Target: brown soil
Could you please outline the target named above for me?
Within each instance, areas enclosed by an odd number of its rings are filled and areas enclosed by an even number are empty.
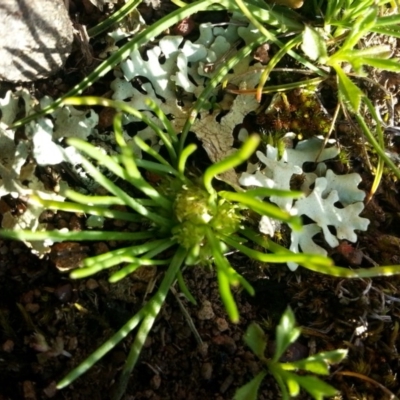
[[[385,388],[400,396],[400,386],[397,380],[399,357],[397,352],[400,309],[400,277],[349,280],[337,279],[313,273],[301,268],[295,273],[289,271],[286,266],[259,265],[238,254],[233,254],[230,259],[233,266],[249,280],[256,290],[254,299],[241,290],[236,293],[241,319],[238,325],[230,323],[220,299],[214,271],[195,267],[185,271],[185,280],[199,305],[193,306],[178,294],[171,292],[146,342],[139,361],[130,380],[124,399],[193,399],[232,399],[236,389],[251,379],[262,366],[243,341],[243,334],[251,322],[258,322],[269,336],[269,351],[273,351],[274,332],[282,312],[290,304],[304,333],[287,355],[287,360],[296,360],[317,352],[343,348],[349,349],[349,356],[325,380],[340,391],[339,399],[390,399]],[[85,245],[68,243],[55,246],[48,257],[39,260],[22,243],[0,240],[0,400],[37,399],[109,399],[134,337],[134,332],[77,381],[62,391],[56,391],[55,384],[123,325],[149,297],[162,278],[163,270],[144,269],[117,284],[108,284],[106,274],[98,274],[92,278],[77,281],[69,279],[60,269],[75,264],[84,256],[102,252],[119,245],[114,242]],[[400,227],[399,184],[386,180],[365,209],[364,216],[372,220],[368,232],[360,234],[357,246],[344,242],[330,254],[338,265],[361,266],[400,264]],[[35,89],[38,95],[60,93],[81,79],[84,72],[77,64],[82,60],[76,53],[60,76],[69,78],[60,85],[52,85],[58,79],[37,82]],[[62,213],[50,213],[42,217],[53,226],[79,226],[84,223],[79,216]],[[279,389],[274,379],[268,374],[260,390],[259,399],[280,399]],[[23,212],[23,201],[6,197],[0,200],[0,216],[9,209],[16,213]],[[81,12],[83,21],[93,19],[77,0],[71,6]],[[370,187],[371,175],[363,171],[363,188]],[[95,90],[100,92],[108,85],[105,78]],[[363,167],[354,157],[356,171],[362,173]],[[349,372],[359,376],[349,376]]]

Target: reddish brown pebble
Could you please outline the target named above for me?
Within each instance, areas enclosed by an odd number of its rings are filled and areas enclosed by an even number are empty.
[[[233,375],[229,375],[223,382],[220,387],[220,391],[221,393],[225,393],[231,385],[233,383],[234,379]]]
[[[60,301],[62,303],[66,303],[69,301],[70,301],[72,294],[72,288],[71,284],[64,284],[66,285],[59,286],[59,287],[55,289],[54,294]]]
[[[267,64],[269,62],[270,58],[269,53],[269,49],[270,47],[268,43],[265,43],[263,44],[257,48],[253,56],[255,60],[256,60],[263,64]]]
[[[93,246],[95,254],[96,255],[102,254],[108,252],[109,250],[109,248],[107,244],[103,242],[98,242],[100,243],[95,243]]]
[[[101,130],[105,130],[113,125],[114,118],[117,112],[114,108],[105,107],[100,111],[99,118],[98,126]]]
[[[82,231],[83,227],[83,223],[82,222],[76,215],[72,215],[69,221],[69,223],[68,228],[72,231]]]
[[[361,263],[363,259],[363,252],[345,241],[344,241],[339,244],[339,246],[334,250],[336,251],[343,256],[350,265],[355,266],[359,266]]]
[[[224,347],[225,351],[229,353],[230,354],[234,354],[237,348],[236,344],[233,338],[230,337],[226,335],[221,335],[214,337],[212,340],[214,344]]]
[[[36,398],[35,388],[34,385],[32,381],[24,381],[23,384],[23,395],[25,400],[36,400],[37,396]]]
[[[34,298],[34,291],[30,290],[30,291],[24,293],[21,297],[21,303],[25,304],[32,303]]]
[[[216,318],[215,322],[218,330],[221,332],[222,332],[228,329],[229,327],[228,323],[227,322],[224,318]]]
[[[193,30],[195,26],[195,24],[191,17],[186,17],[173,27],[172,32],[175,35],[179,35],[184,37],[191,33]]]
[[[13,351],[14,347],[14,342],[12,340],[8,339],[2,345],[2,351],[9,353],[11,353]]]
[[[91,278],[87,280],[86,284],[86,288],[90,290],[93,290],[99,287],[99,285],[97,281],[95,279]]]
[[[115,219],[114,221],[113,219],[113,225],[118,228],[122,228],[126,226],[127,225],[127,221]]]
[[[72,242],[64,242],[60,243],[53,244],[50,254],[50,258],[57,268],[63,271],[75,268],[77,268],[82,260],[87,257],[87,253],[89,250],[89,248],[78,243]]]
[[[53,381],[43,390],[43,392],[46,396],[46,397],[50,398],[54,397],[57,392],[56,383],[57,382]]]
[[[37,313],[38,312],[40,308],[39,304],[35,303],[30,303],[25,305],[25,310],[30,313],[33,314]]]
[[[150,384],[152,388],[156,390],[160,387],[161,383],[161,378],[159,374],[155,374],[151,379]]]
[[[207,362],[205,363],[203,363],[201,369],[201,374],[204,380],[210,380],[212,375],[213,369],[213,367],[211,363]]]

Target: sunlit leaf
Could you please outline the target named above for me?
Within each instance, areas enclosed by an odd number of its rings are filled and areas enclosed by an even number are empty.
[[[352,28],[349,32],[349,35],[343,44],[341,50],[346,50],[353,49],[357,45],[359,41],[367,32],[371,30],[376,22],[377,14],[377,10],[375,6],[370,8],[366,8],[366,10],[360,18],[356,22]]]
[[[297,383],[297,378],[298,378],[296,374],[290,373],[287,378],[286,381],[286,382],[290,395],[294,397],[298,395],[300,391],[300,386],[298,382]]]
[[[295,318],[293,312],[289,306],[284,313],[276,330],[276,349],[273,360],[277,362],[290,344],[296,341],[300,334],[301,330],[295,327]]]
[[[336,66],[335,69],[337,73],[339,82],[339,94],[342,98],[344,102],[349,104],[351,108],[354,113],[358,113],[361,103],[362,98],[364,94],[359,87],[352,82],[340,67]]]
[[[315,61],[320,60],[318,61],[323,62],[327,57],[327,50],[325,41],[321,34],[315,29],[310,26],[306,25],[303,34],[303,42],[301,47],[303,51],[311,60]]]
[[[336,395],[338,391],[334,387],[313,376],[296,376],[297,383],[301,385],[301,387],[305,390],[316,400],[322,400],[326,397],[332,396]]]
[[[338,363],[344,359],[347,354],[347,350],[343,349],[326,352],[322,352],[308,358],[290,363],[294,366],[299,369],[306,370],[306,371],[322,375],[329,375],[329,364],[333,364]]]
[[[362,59],[361,57],[361,62],[366,65],[372,66],[372,67],[394,72],[399,73],[400,71],[400,62],[397,60],[387,60],[379,58],[363,57]]]
[[[299,369],[321,375],[327,375],[329,374],[329,370],[328,365],[324,360],[320,360],[312,359],[307,358],[307,359],[300,360],[292,363],[291,364]]]

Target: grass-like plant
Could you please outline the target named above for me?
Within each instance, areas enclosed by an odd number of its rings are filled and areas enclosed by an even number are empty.
[[[256,400],[259,388],[268,371],[274,376],[280,388],[283,400],[288,400],[292,397],[296,397],[300,392],[301,388],[307,392],[316,400],[321,400],[325,397],[336,396],[337,390],[317,377],[312,375],[297,374],[297,370],[319,375],[329,375],[329,365],[341,362],[347,356],[347,350],[341,349],[319,353],[297,361],[287,362],[280,361],[280,359],[288,349],[290,345],[294,344],[301,333],[301,329],[296,327],[295,318],[292,310],[288,307],[282,316],[279,324],[276,329],[275,348],[274,355],[270,358],[266,356],[268,339],[260,326],[253,322],[248,328],[244,337],[245,342],[264,365],[265,369],[260,372],[249,382],[236,391],[234,400]]]
[[[63,202],[33,198],[29,200],[40,204],[44,208],[82,213],[116,219],[138,222],[142,229],[138,232],[119,232],[97,231],[68,232],[52,231],[37,232],[21,231],[0,231],[0,236],[22,240],[84,241],[113,240],[123,240],[129,242],[128,246],[86,259],[79,268],[70,273],[72,278],[83,278],[115,266],[121,267],[110,275],[109,282],[116,282],[142,266],[155,265],[165,265],[164,277],[156,293],[139,312],[77,368],[72,371],[57,386],[62,389],[87,370],[130,332],[139,327],[121,378],[124,383],[120,386],[122,391],[131,371],[137,360],[146,338],[164,302],[170,287],[177,280],[183,293],[194,303],[195,300],[186,287],[181,271],[185,265],[214,264],[221,297],[231,321],[238,322],[239,315],[232,291],[233,286],[242,285],[250,294],[254,293],[253,288],[242,276],[235,271],[224,254],[230,249],[239,249],[254,258],[273,263],[284,263],[291,261],[310,268],[323,270],[332,265],[331,260],[319,255],[295,254],[271,245],[276,254],[256,252],[244,244],[259,235],[248,226],[242,212],[248,210],[289,223],[295,230],[301,227],[300,219],[281,210],[275,205],[259,200],[257,196],[268,196],[275,195],[296,197],[302,193],[269,189],[259,189],[240,192],[225,190],[217,191],[212,184],[216,176],[246,161],[259,144],[259,136],[251,136],[241,149],[224,160],[209,167],[202,176],[191,177],[186,170],[186,161],[196,148],[193,144],[181,148],[180,140],[163,112],[150,99],[148,104],[163,124],[162,130],[144,114],[123,103],[101,98],[85,97],[67,99],[64,104],[114,107],[119,111],[132,114],[153,128],[166,148],[168,157],[164,158],[138,137],[134,138],[136,145],[154,161],[136,158],[131,147],[124,141],[120,113],[115,118],[114,124],[115,138],[121,152],[115,156],[106,155],[91,144],[79,139],[69,139],[69,143],[89,158],[82,157],[82,166],[92,178],[108,191],[108,196],[88,196],[68,189],[64,194],[70,200]],[[123,190],[114,182],[103,174],[94,163],[99,163],[117,177],[129,183],[132,187],[133,194]],[[160,182],[152,186],[144,177],[142,171],[155,172],[160,178]],[[112,205],[125,205],[130,212],[113,211]]]
[[[116,266],[118,270],[109,274],[109,282],[117,282],[143,266],[156,265],[165,266],[165,273],[156,293],[124,326],[57,384],[59,389],[68,385],[85,372],[133,330],[137,328],[136,338],[121,374],[121,379],[115,399],[122,396],[131,372],[138,359],[139,354],[172,285],[177,280],[181,290],[191,302],[196,303],[185,284],[182,274],[183,267],[189,265],[206,265],[215,266],[221,299],[232,322],[239,321],[239,313],[231,288],[240,285],[251,295],[255,293],[250,284],[232,267],[224,254],[230,250],[235,249],[255,260],[266,263],[283,264],[292,261],[314,271],[335,276],[353,278],[389,275],[399,272],[399,266],[392,266],[353,270],[335,266],[328,257],[310,254],[295,254],[256,232],[246,219],[244,211],[250,210],[260,215],[265,215],[289,224],[294,229],[301,229],[300,219],[259,198],[274,195],[296,197],[303,195],[298,192],[261,188],[244,191],[217,190],[212,183],[216,176],[248,160],[259,143],[259,137],[253,135],[236,153],[211,166],[200,176],[193,177],[186,169],[187,158],[197,149],[195,145],[182,146],[179,138],[166,117],[154,102],[149,99],[148,104],[163,124],[163,130],[145,115],[122,102],[93,97],[68,98],[64,103],[69,105],[113,107],[120,111],[115,118],[114,125],[115,137],[120,151],[118,155],[110,156],[82,139],[71,138],[67,141],[87,157],[82,157],[81,163],[86,172],[109,193],[105,196],[85,195],[69,189],[63,194],[70,200],[63,202],[33,197],[29,200],[40,204],[43,208],[81,213],[115,219],[138,222],[141,228],[138,232],[88,231],[77,232],[0,230],[0,236],[18,240],[87,241],[114,240],[127,241],[129,245],[106,253],[85,259],[79,267],[70,273],[71,278],[84,278]],[[134,137],[134,143],[154,161],[135,158],[132,148],[124,140],[122,130],[122,112],[133,115],[152,127],[166,148],[168,157],[164,158],[138,137]],[[114,175],[132,186],[132,193],[122,190],[117,184],[100,171],[96,163],[106,168]],[[157,184],[150,184],[144,176],[144,171],[155,173],[161,178]],[[114,205],[125,205],[129,211],[125,212],[114,210]],[[253,244],[261,246],[265,251],[253,250]]]

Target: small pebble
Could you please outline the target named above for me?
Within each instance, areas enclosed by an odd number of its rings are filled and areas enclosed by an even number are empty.
[[[222,332],[228,329],[229,327],[228,323],[227,322],[224,318],[216,318],[215,322],[218,330],[221,332]]]
[[[151,379],[150,384],[152,388],[156,390],[160,387],[161,383],[161,378],[159,374],[155,374]]]
[[[213,310],[211,302],[207,300],[205,300],[202,304],[202,306],[200,310],[198,312],[198,319],[203,320],[209,320],[213,318],[214,318],[215,315]]]
[[[214,337],[212,340],[214,344],[221,346],[223,346],[225,350],[228,354],[232,355],[236,352],[237,348],[236,344],[233,338],[230,337],[226,335],[221,335]]]
[[[14,343],[10,338],[3,343],[1,347],[3,352],[11,353],[13,351],[14,347]]]
[[[32,381],[24,381],[23,384],[23,395],[25,400],[36,400],[36,394],[34,384]]]
[[[203,358],[205,358],[208,354],[208,343],[202,342],[202,343],[198,345],[198,351]]]
[[[48,397],[46,398],[51,398],[55,396],[57,392],[56,383],[57,382],[53,381],[44,389],[43,388],[43,393]]]
[[[211,363],[207,362],[205,363],[203,363],[201,369],[201,374],[204,380],[210,380],[212,375],[213,369],[213,367]]]
[[[76,336],[74,336],[70,338],[68,342],[68,350],[73,350],[77,349],[78,345],[78,340]]]
[[[234,379],[233,375],[229,375],[223,382],[220,387],[220,391],[221,393],[225,393],[231,385],[233,383]]]
[[[66,303],[71,299],[72,293],[72,288],[71,284],[64,284],[66,285],[59,286],[59,287],[55,289],[54,294],[60,301],[62,303]]]
[[[95,254],[97,255],[105,253],[109,251],[109,248],[106,243],[102,242],[98,242],[100,243],[95,243],[93,246]]]
[[[95,279],[91,278],[86,281],[86,288],[90,290],[93,290],[99,287],[99,286],[98,282]]]
[[[32,314],[34,314],[38,312],[40,308],[40,305],[36,303],[30,303],[25,305],[25,310],[28,312]]]

